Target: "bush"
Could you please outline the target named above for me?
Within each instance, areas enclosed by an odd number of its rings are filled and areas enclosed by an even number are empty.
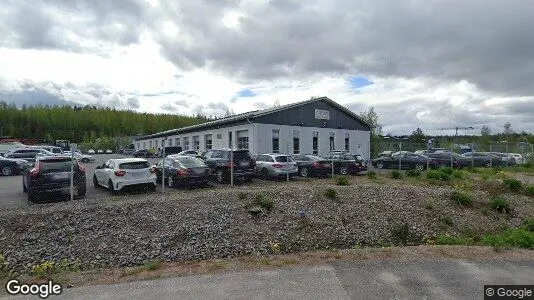
[[[467,206],[471,206],[473,201],[471,195],[458,191],[454,191],[451,196],[451,199],[455,202],[460,205]]]
[[[11,277],[13,274],[14,273],[10,265],[5,257],[1,254],[0,255],[0,279]]]
[[[532,196],[534,196],[534,185],[529,185],[531,186],[526,187],[526,194]]]
[[[507,199],[503,197],[494,197],[490,202],[490,207],[495,210],[502,213],[509,213],[510,211],[510,207]]]
[[[441,169],[439,170],[431,170],[427,171],[426,175],[427,179],[434,180],[445,181],[449,181],[451,177],[452,176],[446,173],[447,172],[442,172]]]
[[[505,178],[504,180],[503,178],[503,183],[510,191],[517,192],[521,191],[522,187],[522,183],[518,180],[514,178]]]
[[[401,172],[397,170],[394,170],[390,172],[390,177],[394,179],[402,179],[403,176]]]
[[[327,188],[324,193],[325,196],[332,199],[337,198],[338,195],[336,190],[333,188]]]
[[[346,186],[350,185],[350,181],[349,181],[348,177],[344,176],[339,176],[335,178],[335,181],[336,185],[345,186]]]
[[[271,199],[261,194],[257,194],[254,200],[254,204],[265,209],[270,210],[274,207],[274,201]]]
[[[372,170],[367,172],[367,177],[370,179],[376,179],[377,177],[377,173],[374,171]]]
[[[440,221],[444,224],[448,226],[450,226],[454,225],[452,218],[449,216],[444,216],[440,218]]]
[[[492,246],[497,248],[504,247],[514,247],[530,249],[534,249],[534,231],[529,231],[523,228],[518,229],[508,229],[501,233],[493,235],[485,235],[482,240],[484,245]]]
[[[396,225],[391,231],[391,237],[394,242],[398,245],[407,245],[409,241],[413,238],[413,234],[410,229],[409,225],[406,223],[401,224],[403,225]]]
[[[523,225],[524,223],[524,228],[529,231],[534,232],[534,219],[528,219],[524,220]]]
[[[409,177],[419,177],[421,174],[421,172],[416,170],[411,169],[406,171],[406,176]]]
[[[456,236],[442,235],[440,235],[436,237],[436,239],[435,243],[438,245],[467,245],[471,243],[470,239],[464,237]]]
[[[453,170],[452,174],[451,175],[452,178],[457,179],[463,179],[467,177],[464,172],[463,172],[459,170]]]
[[[444,168],[439,168],[438,171],[444,174],[446,174],[450,176],[452,176],[454,169],[449,167],[442,167]]]

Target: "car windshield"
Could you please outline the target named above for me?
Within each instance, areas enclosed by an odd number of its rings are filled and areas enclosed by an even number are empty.
[[[145,169],[150,167],[149,163],[144,161],[140,161],[142,162],[132,162],[120,163],[119,165],[119,169]]]
[[[292,162],[294,161],[292,157],[288,156],[276,156],[275,159],[276,162]]]
[[[53,160],[41,160],[39,163],[39,168],[42,173],[66,172],[71,172],[71,160],[69,159],[55,159]]]
[[[183,158],[178,158],[177,161],[183,166],[187,168],[201,167],[205,167],[205,165],[203,161],[199,159],[192,157],[181,157]]]

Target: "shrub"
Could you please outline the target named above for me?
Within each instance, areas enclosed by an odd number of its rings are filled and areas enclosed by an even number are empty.
[[[152,260],[154,261],[149,261],[144,264],[144,268],[147,270],[153,271],[158,269],[161,268],[162,264],[161,262],[157,260]]]
[[[449,216],[444,216],[440,218],[440,221],[444,224],[448,226],[452,226],[454,224],[452,218]]]
[[[5,257],[1,254],[0,255],[0,279],[11,277],[12,277],[13,273],[13,271],[11,267]]]
[[[451,199],[455,202],[460,205],[467,206],[471,206],[473,201],[471,195],[458,191],[454,191],[451,196]]]
[[[409,226],[407,223],[403,223],[405,224],[395,226],[392,230],[391,233],[392,240],[398,244],[403,245],[407,245],[408,241],[409,241],[412,234],[410,230]]]
[[[504,180],[503,178],[503,183],[510,191],[517,192],[521,191],[522,187],[522,183],[518,180],[514,178],[505,178]]]
[[[376,179],[377,177],[377,173],[374,171],[372,170],[367,172],[367,177],[370,179]]]
[[[523,223],[526,230],[533,232],[534,232],[534,219],[525,219]]]
[[[467,177],[465,173],[459,170],[453,170],[452,174],[451,175],[452,178],[457,179],[463,179]]]
[[[335,178],[335,181],[336,185],[345,186],[346,186],[350,185],[350,181],[349,181],[348,177],[344,176],[339,176]]]
[[[490,175],[488,174],[482,174],[482,179],[486,181],[490,179]]]
[[[261,194],[257,194],[255,197],[254,202],[254,204],[265,209],[270,210],[274,207],[274,201],[271,199]]]
[[[442,235],[440,235],[436,237],[436,239],[435,243],[438,245],[467,245],[471,243],[470,239],[464,237],[456,236]]]
[[[527,189],[525,190],[527,195],[534,196],[534,185],[531,185],[525,188]]]
[[[443,168],[439,168],[438,171],[444,174],[446,174],[452,176],[454,169],[449,167],[441,167]]]
[[[337,191],[333,188],[327,188],[324,193],[325,196],[332,199],[337,198]]]
[[[494,197],[490,202],[490,207],[495,210],[502,213],[509,213],[510,211],[510,207],[507,199],[503,197]]]
[[[435,205],[434,200],[431,198],[426,198],[424,201],[424,208],[429,210],[433,210]]]
[[[406,176],[409,177],[419,177],[421,174],[421,172],[416,170],[411,169],[406,171]]]
[[[403,176],[401,172],[397,170],[394,170],[390,172],[390,177],[394,179],[402,179]]]
[[[482,240],[484,245],[492,246],[496,248],[507,247],[516,247],[521,248],[534,249],[534,232],[527,230],[523,228],[517,229],[510,229],[506,230],[501,233],[492,235],[485,235]]]
[[[452,176],[448,174],[446,170],[445,172],[440,171],[443,169],[438,170],[429,170],[426,175],[427,179],[434,180],[445,181],[449,181],[451,177]],[[442,168],[444,169],[448,169],[446,168]]]

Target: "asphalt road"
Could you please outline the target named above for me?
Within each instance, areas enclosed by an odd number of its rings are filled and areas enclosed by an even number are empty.
[[[484,285],[495,284],[534,284],[534,261],[499,261],[495,260],[469,261],[448,259],[444,260],[403,261],[385,260],[358,262],[338,262],[316,266],[297,267],[269,270],[259,270],[179,277],[107,285],[89,286],[67,289],[59,296],[53,299],[484,299]],[[21,299],[24,297],[12,297],[12,299]]]

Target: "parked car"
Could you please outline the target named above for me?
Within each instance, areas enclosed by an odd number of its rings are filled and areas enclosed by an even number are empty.
[[[321,157],[312,155],[296,155],[292,157],[297,164],[299,172],[298,174],[302,177],[322,176],[326,176],[330,175],[332,171],[331,162]]]
[[[0,156],[4,156],[5,154],[11,150],[20,148],[24,148],[28,146],[18,142],[3,142],[1,143],[0,144]]]
[[[105,151],[106,154],[112,154],[113,152],[113,151],[108,149],[108,150]]]
[[[192,155],[184,154],[182,150],[182,147],[178,146],[169,146],[165,147],[165,156],[174,155],[179,155],[184,156],[184,155],[188,156],[192,156],[199,157],[199,153],[196,151],[189,151],[191,152],[195,152],[193,153],[197,155]],[[156,152],[156,157],[163,157],[163,149],[159,149],[157,153]]]
[[[331,154],[320,156],[324,159],[329,161],[333,163],[334,169],[334,174],[339,174],[343,175],[356,174],[367,170],[367,167],[362,166],[360,162],[355,159],[351,154],[345,153],[343,154]]]
[[[210,169],[201,159],[189,156],[171,155],[164,159],[163,158],[163,163],[165,167],[165,184],[170,187],[200,185],[207,185],[210,178]],[[154,167],[155,169],[158,183],[162,181],[163,175],[163,171],[162,160],[159,160]]]
[[[514,158],[516,164],[519,165],[524,164],[525,162],[525,161],[524,157],[520,154],[514,153],[510,153],[509,155]]]
[[[177,154],[177,155],[184,156],[189,156],[201,158],[204,156],[201,153],[195,150],[184,150],[186,151],[182,151],[178,153]]]
[[[516,161],[514,157],[510,154],[497,152],[491,152],[488,154],[491,154],[499,157],[503,162],[503,166],[512,166],[516,165]]]
[[[360,164],[360,168],[359,172],[364,172],[368,170],[367,160],[361,155],[359,154],[353,154],[352,157]]]
[[[91,149],[89,149],[88,151],[87,149],[87,154],[91,154],[89,155],[93,154],[96,154],[95,150]]]
[[[74,171],[73,176],[73,182],[74,192],[77,198],[81,198],[85,196],[86,192],[86,180],[85,169],[83,165],[67,156],[43,156],[37,158],[34,167],[26,172],[23,177],[23,190],[27,195],[28,201],[35,202],[43,199],[43,194],[58,194],[62,196],[70,195],[71,173],[71,169]]]
[[[112,194],[117,194],[121,191],[129,189],[146,189],[150,191],[156,191],[156,180],[155,169],[150,165],[146,159],[136,158],[124,158],[122,159],[110,159],[100,166],[97,166],[93,177],[93,183],[96,188],[100,186],[108,188]]]
[[[93,156],[79,153],[80,152],[74,152],[74,156],[75,158],[83,163],[95,162],[95,158]],[[64,154],[62,155],[71,156],[71,152],[70,151],[66,151],[62,153]]]
[[[297,164],[292,157],[284,154],[278,154],[270,153],[266,154],[256,155],[255,159],[256,163],[256,172],[258,176],[265,179],[272,178],[287,177],[288,175],[292,177],[298,174],[299,170]]]
[[[133,153],[132,156],[138,158],[150,158],[155,157],[154,153],[153,153],[146,149],[142,149],[144,150],[138,150]]]
[[[105,152],[102,150],[97,150],[98,155],[99,154],[103,154]]]
[[[472,161],[474,166],[477,167],[484,167],[501,166],[505,166],[506,164],[507,163],[503,162],[499,156],[492,155],[488,153],[484,152],[469,152],[462,154],[462,156],[469,159],[468,161]],[[471,165],[470,163],[469,166]]]
[[[451,159],[452,161],[452,167],[455,168],[459,168],[463,167],[470,165],[471,161],[464,157],[456,153],[436,152],[434,153],[429,153],[424,156],[426,156],[435,160],[437,164],[438,167],[451,167]],[[452,160],[451,158],[452,155]]]
[[[63,153],[63,149],[61,147],[53,146],[39,146],[34,148],[40,148],[48,151],[57,155]]]
[[[18,159],[22,159],[27,161],[33,164],[35,161],[37,157],[44,156],[56,156],[55,154],[50,152],[43,149],[31,148],[24,148],[22,149],[16,149],[9,152],[4,155],[5,158]]]
[[[133,149],[123,149],[122,152],[123,155],[131,155],[136,151]]]
[[[12,159],[8,158],[0,157],[0,175],[7,176],[21,174],[25,171],[24,170],[30,166],[28,162],[26,160],[20,159]]]
[[[255,170],[256,164],[248,150],[239,150],[221,149],[213,150],[213,149],[204,153],[202,158],[206,164],[210,168],[210,172],[219,183],[229,182],[231,174],[231,167],[233,170],[233,175],[234,179],[241,179],[247,181],[252,181],[252,179],[255,175]],[[233,155],[233,163],[231,160],[231,155]]]
[[[402,169],[414,169],[420,171],[424,170],[427,165],[427,160],[430,168],[434,168],[438,166],[437,161],[429,157],[413,153],[407,152],[396,152],[389,156],[382,157],[372,160],[372,165],[377,167],[378,169],[391,168],[399,168],[399,164]]]
[[[390,155],[393,154],[393,151],[382,151],[384,152],[380,152],[377,156],[377,158],[382,157],[392,156]]]

